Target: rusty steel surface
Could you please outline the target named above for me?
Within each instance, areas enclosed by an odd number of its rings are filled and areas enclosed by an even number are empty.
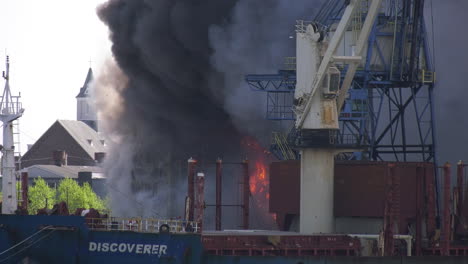
[[[399,225],[400,232],[406,233],[407,227],[409,221],[416,218],[417,212],[418,174],[418,170],[423,169],[426,178],[433,178],[433,164],[429,163],[397,162],[393,163],[387,162],[339,162],[335,168],[335,216],[350,216],[383,217],[384,207],[384,192],[386,179],[390,176],[387,169],[388,164],[394,164],[394,173],[399,179],[399,190],[398,195],[401,202],[399,205]]]
[[[249,164],[248,160],[244,160],[242,164],[243,164],[243,206],[242,204],[243,212],[243,229],[249,229],[250,202],[249,203],[251,193],[250,192],[250,181]]]
[[[421,256],[422,254],[422,233],[424,213],[424,201],[423,197],[424,191],[423,186],[424,174],[425,172],[423,168],[419,167],[418,166],[416,173],[416,180],[417,184],[416,191],[416,200],[417,208],[416,217],[415,244],[415,252],[416,256]]]
[[[457,238],[468,237],[468,212],[466,204],[468,203],[467,199],[468,197],[467,192],[468,190],[465,185],[465,167],[468,166],[461,161],[457,165],[457,185],[455,188],[456,192],[456,196],[454,197],[456,204],[455,219],[455,234]]]
[[[451,166],[449,163],[445,163],[443,167],[443,220],[442,237],[441,241],[442,247],[442,255],[449,256],[449,251],[451,239],[451,224],[450,205],[451,199],[450,201],[451,192],[450,194],[451,182]]]
[[[335,217],[383,217],[385,201],[385,185],[388,174],[387,166],[390,162],[339,161],[335,165],[334,210]],[[270,169],[270,212],[293,214],[299,214],[300,165],[298,161],[271,162]],[[400,219],[399,224],[400,230],[406,233],[408,221],[416,218],[417,212],[417,174],[418,168],[424,170],[425,193],[429,192],[430,184],[433,180],[433,164],[416,162],[391,162],[395,166],[395,173],[400,179],[399,193],[401,201],[400,208]],[[434,197],[429,193],[426,204],[430,207],[435,205]],[[430,214],[435,210],[427,209]],[[428,225],[432,228],[432,221]]]
[[[383,217],[385,196],[385,179],[387,175],[387,165],[383,163],[379,164],[347,163],[337,163],[335,166],[334,206],[334,214],[338,217],[342,216],[361,217]]]
[[[188,162],[188,179],[187,177],[188,183],[188,189],[187,193],[189,200],[188,216],[185,217],[190,221],[194,221],[194,209],[195,193],[195,189],[194,185],[195,177],[196,161],[192,159],[189,159]]]
[[[22,190],[21,197],[22,197],[21,208],[27,212],[29,204],[28,185],[28,173],[26,172],[22,172],[21,175],[21,192]]]
[[[384,228],[383,232],[384,236],[384,248],[383,250],[384,256],[393,256],[395,253],[395,248],[394,231],[398,226],[400,218],[400,211],[401,213],[400,204],[400,175],[396,174],[396,168],[395,164],[387,164],[386,191],[385,197],[384,220]]]
[[[289,161],[273,162],[270,165],[270,196],[269,211],[272,212],[284,214],[299,214],[300,186],[300,161],[290,160]]]
[[[202,225],[205,207],[204,191],[205,185],[205,177],[204,173],[198,173],[196,182],[197,188],[196,200],[195,201],[196,215],[195,220],[196,218],[196,222],[200,223],[200,228],[202,228]]]
[[[339,255],[346,256],[358,256],[361,245],[359,239],[350,237],[345,235],[289,235],[235,235],[231,234],[221,235],[223,234],[211,235],[203,234],[202,239],[203,247],[209,254],[216,255],[228,255],[239,256],[246,255],[250,256],[257,255],[265,256],[269,255],[274,256],[335,256]]]
[[[216,209],[215,218],[215,230],[221,230],[222,209],[222,161],[223,160],[219,159],[216,162],[216,200],[215,205]]]

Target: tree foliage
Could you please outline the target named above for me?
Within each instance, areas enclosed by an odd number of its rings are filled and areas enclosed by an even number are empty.
[[[72,213],[78,208],[84,208],[83,206],[85,203],[85,198],[82,189],[76,181],[70,178],[65,178],[59,183],[57,191],[58,203],[63,201],[67,203],[70,213]]]
[[[91,187],[88,183],[84,183],[83,187],[82,188],[83,194],[85,198],[86,203],[87,203],[85,207],[83,208],[93,208],[101,211],[108,210],[107,207],[107,202],[102,199],[93,191]]]
[[[55,202],[55,198],[56,194],[54,189],[48,186],[46,182],[40,177],[34,180],[34,185],[29,187],[28,193],[30,202],[29,205],[28,210],[30,214],[36,214],[38,209],[46,208],[47,207],[48,209],[52,208]]]
[[[74,213],[77,208],[86,208],[84,209],[94,208],[98,210],[106,210],[106,204],[103,200],[99,198],[88,183],[84,183],[82,187],[74,180],[69,178],[66,178],[60,182],[57,192],[58,202],[63,201],[67,203],[70,213]]]
[[[66,178],[61,181],[60,182],[57,189],[52,188],[48,186],[44,179],[38,177],[34,182],[33,186],[29,186],[29,199],[30,201],[28,211],[31,214],[36,214],[38,209],[42,209],[46,207],[47,202],[47,209],[51,209],[55,203],[66,202],[70,213],[74,213],[77,208],[86,208],[84,209],[94,208],[101,211],[107,210],[107,202],[99,197],[92,189],[90,185],[86,183],[81,186],[74,180],[70,178]]]

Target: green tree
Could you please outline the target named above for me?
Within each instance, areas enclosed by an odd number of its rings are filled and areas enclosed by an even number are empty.
[[[56,193],[54,189],[48,186],[46,182],[41,177],[37,177],[34,181],[34,185],[29,187],[29,199],[30,201],[28,210],[30,214],[36,214],[38,209],[46,208],[50,209],[54,206]]]
[[[59,183],[58,190],[58,202],[62,202],[62,201],[66,202],[70,213],[74,213],[77,208],[85,208],[86,202],[86,198],[84,194],[82,189],[76,181],[70,178],[65,178]]]
[[[91,187],[88,183],[84,183],[82,189],[86,204],[82,207],[89,209],[89,208],[93,208],[102,211],[107,210],[107,206],[106,202],[102,199],[93,191]]]
[[[59,183],[58,190],[58,200],[59,202],[63,201],[67,203],[70,213],[74,213],[77,208],[83,208],[87,209],[92,208],[103,211],[103,210],[107,210],[106,202],[99,198],[88,183],[84,183],[82,187],[74,180],[69,178],[66,178]]]

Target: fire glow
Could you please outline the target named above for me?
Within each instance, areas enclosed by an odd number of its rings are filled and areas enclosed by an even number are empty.
[[[265,165],[262,161],[258,160],[255,163],[255,168],[254,172],[250,175],[250,191],[252,195],[263,197],[268,200],[270,195],[268,190],[269,182],[266,176],[266,170]]]
[[[253,201],[257,207],[259,209],[266,215],[270,215],[274,220],[277,216],[269,214],[269,201],[270,197],[269,188],[269,180],[267,172],[267,161],[270,157],[271,153],[265,149],[254,139],[250,137],[245,137],[242,141],[242,145],[245,147],[249,154],[250,161],[248,162],[253,165],[251,165],[249,185],[251,196]]]

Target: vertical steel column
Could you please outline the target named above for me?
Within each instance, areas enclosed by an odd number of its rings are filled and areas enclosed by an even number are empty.
[[[195,174],[196,160],[195,160],[191,158],[188,161],[188,194],[187,192],[188,198],[188,214],[185,218],[189,221],[193,221],[194,219],[194,211],[195,193],[194,186]]]
[[[436,166],[435,169],[430,170],[426,169],[424,177],[425,177],[425,187],[426,205],[426,236],[429,238],[433,238],[436,233],[436,229],[440,229],[439,214],[438,215],[439,209],[438,211],[439,206],[437,204],[439,200],[437,197],[439,192],[438,193],[437,188],[436,182],[438,182],[437,177],[437,173],[438,169]]]
[[[383,229],[384,237],[384,241],[383,256],[393,256],[394,252],[394,234],[396,215],[397,215],[396,211],[400,209],[395,205],[396,195],[396,184],[397,186],[395,171],[395,164],[389,164],[387,177],[386,196],[384,212],[384,231]]]
[[[451,166],[449,162],[445,163],[443,168],[444,172],[444,182],[443,189],[444,187],[443,196],[444,200],[443,201],[443,228],[442,233],[443,231],[442,240],[442,254],[447,256],[449,255],[450,237],[451,230],[450,229],[450,188],[451,180],[450,182],[451,170]]]
[[[464,185],[463,187],[464,181],[464,165],[462,161],[460,160],[457,165],[457,186],[458,196],[456,212],[459,217],[461,217],[462,211],[463,200],[464,194]]]
[[[248,229],[249,227],[249,206],[250,188],[250,184],[249,165],[248,160],[244,160],[242,164],[243,168],[243,229]]]
[[[423,182],[425,171],[425,167],[419,165],[416,169],[416,211],[417,209],[416,216],[416,231],[415,246],[416,256],[422,256],[422,230],[423,220],[424,200]]]
[[[22,198],[22,202],[21,206],[27,213],[29,201],[28,198],[28,173],[26,172],[22,172],[21,175],[21,180]]]
[[[199,228],[198,232],[201,232],[203,227],[203,220],[205,204],[204,197],[204,184],[205,182],[204,173],[199,172],[198,174],[197,172],[197,191],[195,207],[196,209],[196,222],[198,222]]]
[[[221,231],[222,209],[222,162],[221,158],[216,161],[216,202],[215,206],[216,206],[215,226],[215,230]]]

